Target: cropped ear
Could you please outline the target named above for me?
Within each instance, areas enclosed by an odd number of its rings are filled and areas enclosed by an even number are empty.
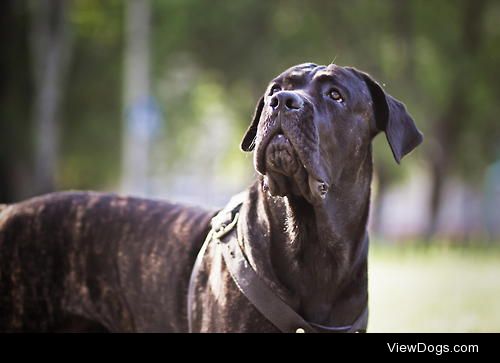
[[[366,83],[371,94],[377,129],[385,132],[387,140],[391,148],[395,160],[399,164],[402,158],[418,146],[423,140],[423,135],[417,128],[412,118],[406,109],[405,105],[385,92],[382,87],[367,74],[353,69]]]
[[[253,117],[252,121],[245,134],[241,143],[241,150],[248,152],[253,150],[255,146],[255,141],[257,130],[258,125],[264,105],[264,96],[262,96],[257,104]]]

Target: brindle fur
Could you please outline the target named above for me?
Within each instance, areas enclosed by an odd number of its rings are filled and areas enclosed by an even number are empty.
[[[192,264],[208,230],[213,212],[160,201],[89,192],[52,193],[5,208],[0,215],[0,331],[93,331],[132,332],[187,331],[185,297]]]

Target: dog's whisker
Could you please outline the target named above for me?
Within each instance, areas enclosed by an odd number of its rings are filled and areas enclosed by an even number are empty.
[[[331,62],[330,65],[334,65],[337,58],[337,55],[335,55],[335,56]]]

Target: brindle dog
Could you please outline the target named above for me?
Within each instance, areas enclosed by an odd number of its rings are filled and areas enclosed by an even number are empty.
[[[402,103],[390,96],[368,75],[352,68],[334,65],[322,66],[309,63],[292,67],[273,80],[258,103],[254,118],[242,142],[242,150],[254,151],[254,165],[260,177],[244,194],[237,226],[239,242],[251,266],[275,293],[307,321],[327,326],[352,324],[367,302],[367,243],[366,233],[372,173],[372,140],[380,131],[384,132],[397,162],[422,142],[422,136]],[[209,230],[214,212],[159,201],[97,193],[68,192],[47,195],[5,207],[0,214],[0,331],[109,331],[118,332],[149,331],[184,332],[188,330],[186,300],[190,274],[198,252]],[[257,311],[235,285],[216,245],[209,244],[196,279],[193,324],[194,331],[211,332],[277,332],[277,328]]]

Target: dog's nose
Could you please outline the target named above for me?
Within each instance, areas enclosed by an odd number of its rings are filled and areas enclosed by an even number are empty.
[[[286,91],[280,91],[272,96],[270,102],[270,106],[275,110],[280,110],[284,111],[293,110],[297,110],[302,108],[304,103],[301,97],[294,92]]]

